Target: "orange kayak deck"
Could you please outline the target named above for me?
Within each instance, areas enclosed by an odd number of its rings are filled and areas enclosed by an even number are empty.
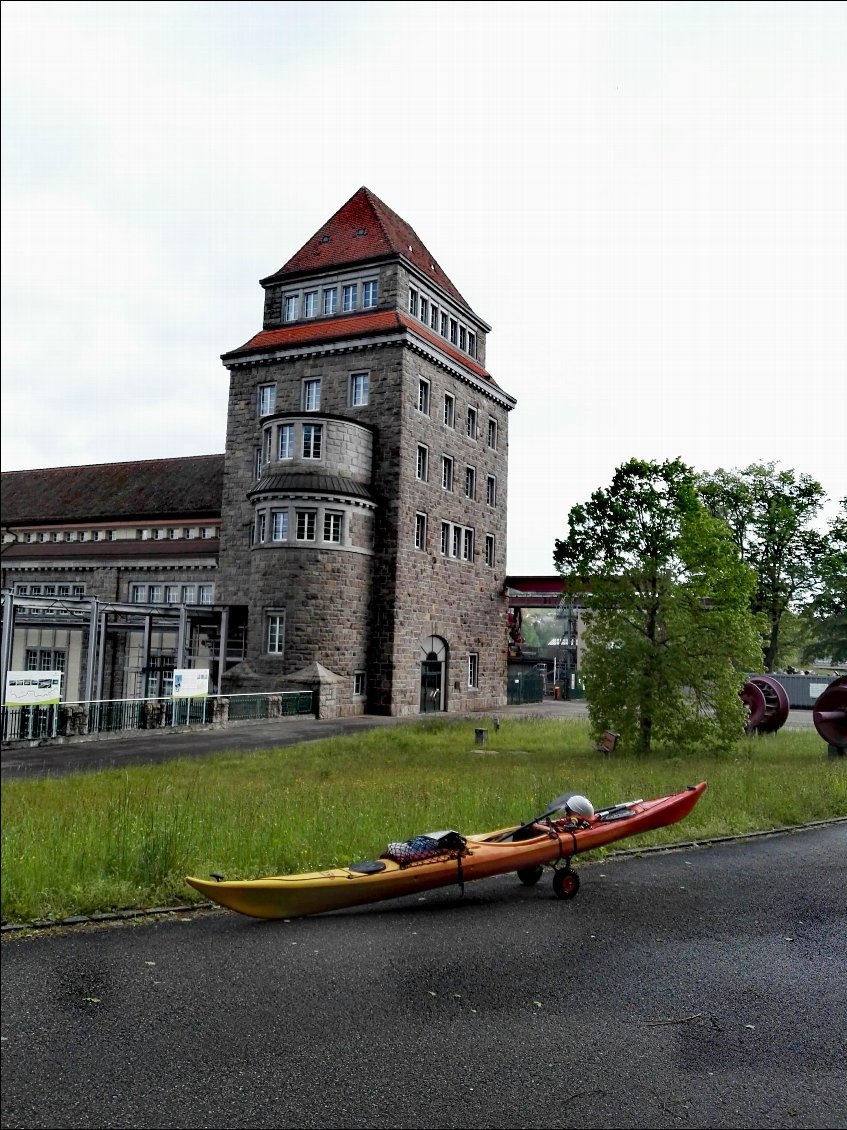
[[[581,821],[578,826],[556,821],[531,827],[529,837],[515,841],[501,839],[517,831],[514,827],[468,836],[463,849],[445,853],[420,862],[403,865],[386,858],[366,864],[292,875],[230,881],[186,877],[187,883],[206,898],[226,908],[248,916],[266,919],[287,919],[338,910],[512,872],[527,871],[569,860],[572,856],[678,822],[689,814],[707,787],[705,781],[677,793],[652,800],[630,801],[598,811],[590,821]]]

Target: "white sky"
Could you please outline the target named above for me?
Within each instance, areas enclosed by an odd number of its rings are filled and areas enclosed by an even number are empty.
[[[7,470],[223,452],[229,376],[218,359],[262,328],[261,278],[275,271],[363,184],[411,224],[472,307],[489,323],[487,368],[518,403],[510,419],[508,572],[550,574],[555,538],[566,536],[568,509],[608,483],[616,466],[632,457],[661,460],[678,456],[700,471],[770,460],[817,478],[834,502],[847,493],[847,10],[843,3],[152,3],[6,3],[2,5],[3,137],[3,325],[2,468]]]

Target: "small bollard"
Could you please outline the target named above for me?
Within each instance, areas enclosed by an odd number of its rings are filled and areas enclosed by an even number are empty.
[[[484,728],[475,728],[475,741],[478,746],[487,744],[488,730]]]

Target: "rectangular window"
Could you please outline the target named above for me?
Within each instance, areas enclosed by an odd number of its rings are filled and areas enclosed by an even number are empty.
[[[287,295],[284,301],[284,320],[287,322],[297,321],[299,304],[299,295]]]
[[[467,333],[466,328],[462,326],[459,331],[459,346],[462,351],[467,351]]]
[[[354,697],[364,697],[366,690],[366,673],[363,671],[354,672],[353,687],[353,693]]]
[[[468,334],[468,354],[472,357],[476,358],[476,335],[470,331]]]
[[[434,302],[431,306],[430,315],[430,327],[432,330],[437,332],[439,315],[439,308]]]
[[[182,602],[191,605],[196,604],[196,587],[193,585],[182,585]]]
[[[420,319],[424,325],[428,324],[429,312],[429,303],[427,298],[421,295],[420,302]]]
[[[468,499],[473,500],[475,499],[475,469],[467,465],[465,473],[465,495]]]
[[[263,466],[270,462],[271,458],[272,440],[272,429],[268,427],[263,430],[263,445],[262,460]]]
[[[469,407],[467,410],[466,432],[468,437],[473,440],[476,440],[477,436],[477,413],[475,408]]]
[[[260,544],[265,542],[266,536],[266,515],[264,511],[257,512],[256,521],[256,542]]]
[[[450,321],[450,330],[449,339],[452,345],[456,345],[458,341],[458,324],[456,320],[451,318]]]
[[[468,561],[472,561],[474,554],[474,529],[464,528],[462,538],[462,559]]]
[[[451,556],[455,557],[459,557],[461,553],[462,539],[462,533],[461,528],[457,526],[452,526],[452,535]]]
[[[497,422],[493,419],[489,419],[488,426],[488,447],[496,450],[497,446]]]
[[[493,568],[495,563],[495,540],[493,535],[486,535],[485,542],[485,565],[488,567]]]
[[[316,511],[298,510],[296,516],[296,534],[297,540],[304,541],[315,541],[316,533]]]
[[[430,390],[429,382],[422,378],[419,380],[418,403],[418,410],[424,414],[429,416]]]
[[[486,501],[488,506],[493,507],[496,505],[496,480],[494,476],[489,475],[487,478],[486,491]]]
[[[338,308],[338,291],[336,287],[325,289],[323,293],[323,315],[332,315],[336,313]]]
[[[288,510],[278,510],[272,512],[272,540],[276,542],[288,540],[289,518]]]
[[[172,540],[177,539],[177,528],[172,527],[168,529],[168,538]]]
[[[317,460],[321,458],[322,436],[322,425],[317,425],[303,424],[303,458]]]
[[[309,291],[304,294],[304,318],[314,318],[317,313],[317,307],[318,291]]]
[[[159,604],[162,600],[162,585],[150,585],[148,591],[148,601],[152,604]]]
[[[369,396],[369,375],[367,372],[353,373],[350,379],[350,403],[352,407],[364,406],[368,404]]]
[[[455,412],[455,398],[450,394],[445,394],[444,399],[443,422],[446,427],[450,428],[454,428]]]
[[[267,650],[268,654],[279,655],[283,654],[284,648],[285,622],[285,616],[284,612],[272,612],[267,614]]]
[[[478,653],[469,653],[468,658],[468,688],[478,688],[479,662],[479,657]]]
[[[376,280],[368,281],[363,284],[363,308],[368,309],[376,308],[378,296],[378,284]]]
[[[442,521],[441,528],[440,550],[442,556],[448,556],[450,551],[450,524]]]
[[[130,603],[145,603],[146,597],[146,586],[139,584],[132,584],[130,587]]]
[[[213,602],[213,586],[210,584],[202,584],[198,586],[198,593],[199,603],[202,605],[211,605]]]
[[[446,313],[442,312],[440,316],[440,332],[441,336],[446,338],[448,335],[448,316]]]
[[[417,460],[416,473],[417,479],[424,482],[428,480],[428,449],[423,445],[418,445],[417,450]]]
[[[448,456],[442,456],[442,488],[447,491],[453,491],[453,459]]]
[[[293,442],[294,438],[294,426],[291,424],[285,424],[280,426],[278,440],[278,459],[283,460],[292,459],[294,454]]]
[[[164,597],[166,603],[171,604],[179,604],[179,585],[166,585]]]
[[[261,476],[263,461],[263,456],[262,449],[259,447],[254,448],[253,471],[253,478],[257,481]]]
[[[312,378],[304,380],[303,385],[303,407],[304,411],[318,411],[320,406],[321,380]]]
[[[270,384],[266,385],[260,385],[258,389],[258,409],[260,417],[272,414],[275,410],[276,388],[275,384]]]
[[[415,548],[419,550],[426,550],[426,526],[427,522],[426,515],[418,512],[415,516]]]
[[[338,512],[324,512],[324,518],[323,541],[340,544],[342,539],[342,521],[343,515]]]
[[[417,316],[418,312],[418,292],[413,288],[409,288],[409,301],[408,305],[409,313],[413,316]]]
[[[343,287],[343,311],[348,312],[356,309],[357,305],[358,285],[357,283],[348,284]]]

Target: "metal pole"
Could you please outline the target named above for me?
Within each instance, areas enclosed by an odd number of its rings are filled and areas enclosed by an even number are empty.
[[[92,701],[95,666],[95,661],[97,649],[98,613],[99,599],[92,597],[90,601],[90,611],[88,637],[88,651],[86,668],[85,699],[87,706]]]

